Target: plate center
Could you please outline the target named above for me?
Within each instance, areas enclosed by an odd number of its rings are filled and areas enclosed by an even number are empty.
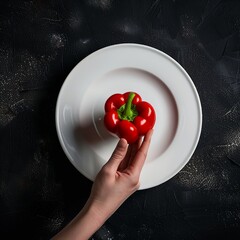
[[[118,138],[111,135],[105,128],[103,123],[104,111],[104,104],[108,97],[115,93],[123,93],[129,91],[134,91],[141,95],[142,99],[152,104],[156,112],[156,122],[154,128],[154,133],[148,156],[148,161],[152,161],[156,159],[165,152],[171,143],[175,135],[178,124],[178,113],[176,103],[174,98],[168,87],[163,82],[163,81],[153,74],[141,69],[131,68],[121,68],[108,72],[99,78],[94,80],[85,93],[82,104],[82,108],[92,106],[92,111],[88,111],[90,115],[85,118],[92,121],[96,133],[91,132],[91,138],[89,138],[94,140],[89,144],[99,157],[107,160],[114,148]],[[89,104],[89,99],[94,102]]]

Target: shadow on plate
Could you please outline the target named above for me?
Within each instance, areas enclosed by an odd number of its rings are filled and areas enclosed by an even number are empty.
[[[80,142],[84,141],[91,145],[96,145],[101,142],[103,141],[107,141],[114,136],[105,128],[103,119],[104,120],[103,116],[97,119],[89,119],[83,121],[85,122],[81,122],[75,126],[74,130],[73,128],[75,140],[78,142],[76,143],[82,143]]]

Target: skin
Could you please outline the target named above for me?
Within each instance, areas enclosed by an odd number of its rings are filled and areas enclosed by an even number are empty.
[[[107,163],[102,168],[98,174],[93,184],[90,196],[84,207],[76,217],[60,232],[51,239],[54,240],[64,240],[68,239],[75,240],[86,240],[90,238],[104,223],[121,205],[129,196],[139,189],[140,184],[139,181],[141,171],[147,156],[153,130],[150,130],[146,135],[144,139],[139,139],[139,141],[131,145],[128,145],[126,139],[120,139],[112,155]]]

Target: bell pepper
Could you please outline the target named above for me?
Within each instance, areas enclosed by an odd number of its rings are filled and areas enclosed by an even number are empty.
[[[145,101],[143,101],[140,95],[136,93],[132,92],[127,92],[123,94],[116,93],[109,97],[105,103],[105,110],[104,123],[106,128],[112,133],[116,134],[120,138],[125,138],[129,144],[131,144],[137,141],[139,137],[144,135],[151,129],[152,129],[155,123],[156,117],[155,111],[151,104]]]

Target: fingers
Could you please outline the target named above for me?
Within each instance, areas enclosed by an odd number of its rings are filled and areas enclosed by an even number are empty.
[[[120,172],[127,168],[127,167],[129,164],[129,158],[131,150],[131,146],[129,145],[125,156],[123,160],[122,161],[119,166],[118,171],[120,171]]]
[[[140,137],[135,143],[131,144],[129,144],[127,152],[124,159],[123,160],[120,164],[118,170],[118,171],[122,172],[125,169],[130,165],[131,165],[133,159],[134,159],[137,152],[141,145],[142,141],[142,137]]]
[[[131,145],[128,147],[127,141],[124,138],[120,139],[111,157],[107,163],[106,162],[105,167],[112,169],[110,170],[116,172],[117,170],[122,171],[125,169],[127,169],[129,165],[131,165],[133,172],[139,176],[145,161],[149,147],[153,130],[150,130],[146,135],[143,142],[141,138],[135,143]]]
[[[120,139],[112,155],[109,160],[106,164],[105,166],[110,167],[112,171],[116,172],[120,164],[124,158],[127,152],[128,146],[127,141],[124,139]]]
[[[147,156],[148,150],[150,145],[151,139],[153,132],[153,130],[150,130],[146,135],[141,145],[132,161],[131,166],[132,164],[133,170],[139,176],[141,171]]]
[[[135,157],[135,156],[139,149],[142,143],[143,139],[141,136],[136,143],[132,144],[131,149],[130,161],[132,161]]]
[[[140,139],[138,139],[140,140],[135,143],[129,145],[128,148],[127,152],[123,160],[120,164],[118,170],[118,171],[122,171],[128,167],[131,162],[132,158],[134,158],[137,151],[140,145],[139,146],[139,141],[141,145]]]

